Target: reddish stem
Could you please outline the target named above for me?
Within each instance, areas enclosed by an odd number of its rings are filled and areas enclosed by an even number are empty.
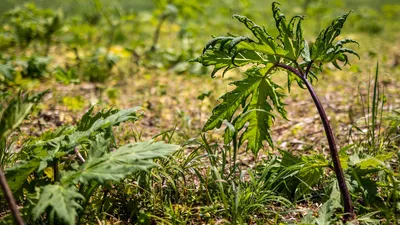
[[[324,127],[325,133],[328,141],[330,152],[334,166],[334,172],[335,172],[339,187],[343,199],[344,205],[344,210],[345,214],[343,218],[344,221],[352,220],[356,218],[353,205],[351,198],[350,193],[347,187],[345,179],[343,170],[341,164],[337,147],[331,126],[327,116],[323,107],[313,87],[306,77],[310,69],[312,62],[307,66],[305,75],[299,70],[287,65],[279,63],[277,66],[285,69],[293,73],[297,76],[303,81],[307,88],[314,102],[319,114]]]

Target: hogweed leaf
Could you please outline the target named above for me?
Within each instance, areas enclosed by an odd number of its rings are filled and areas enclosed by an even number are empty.
[[[191,62],[198,62],[206,66],[214,65],[214,68],[210,76],[214,77],[217,72],[222,69],[225,69],[223,75],[229,70],[238,67],[243,66],[250,63],[259,62],[261,63],[264,59],[263,59],[258,55],[251,52],[241,53],[243,54],[232,53],[229,49],[225,49],[219,50],[219,46],[214,46],[213,49],[208,49],[203,55],[198,58],[191,60]]]
[[[330,26],[325,29],[321,31],[315,42],[311,47],[310,52],[311,60],[316,63],[324,63],[333,62],[336,67],[340,68],[335,61],[339,58],[342,60],[338,60],[343,62],[346,64],[348,63],[348,59],[345,53],[356,55],[359,59],[359,55],[354,51],[350,49],[344,48],[342,47],[346,44],[353,43],[357,44],[359,43],[351,39],[344,39],[340,40],[335,43],[333,43],[340,34],[342,28],[348,16],[351,12],[345,14],[338,18],[333,21]]]
[[[301,16],[295,16],[287,23],[285,15],[281,11],[279,7],[280,3],[274,2],[272,5],[273,16],[275,20],[277,29],[279,33],[277,38],[281,43],[283,47],[288,53],[284,56],[291,60],[296,61],[302,51],[304,47],[304,43],[303,32],[301,26],[301,22],[304,18]]]
[[[190,61],[193,62],[198,62],[206,66],[215,66],[210,76],[214,77],[219,70],[224,69],[224,73],[233,68],[243,66],[249,64],[266,64],[279,61],[275,55],[280,56],[284,56],[289,53],[277,44],[273,37],[268,34],[265,30],[246,17],[238,15],[234,15],[233,17],[245,25],[253,34],[257,38],[257,42],[248,37],[242,36],[234,36],[232,35],[213,38],[207,43],[203,50],[203,54],[197,58]]]
[[[5,172],[6,178],[10,188],[13,193],[18,191],[24,184],[27,180],[30,175],[38,168],[40,164],[40,160],[36,159],[33,159],[29,161],[22,161],[15,165],[5,170]],[[3,195],[3,192],[1,192],[0,195]]]
[[[93,157],[88,159],[84,164],[82,164],[79,170],[74,172],[65,174],[62,179],[63,184],[71,182],[77,183],[78,182],[87,183],[93,180],[95,180],[101,184],[109,180],[118,181],[138,170],[145,170],[156,165],[151,159],[165,157],[179,149],[179,146],[160,142],[147,141],[139,143],[125,145],[110,153],[102,155],[103,156],[97,158]]]
[[[220,98],[223,102],[214,108],[211,116],[203,127],[203,131],[207,131],[215,128],[219,128],[224,120],[231,121],[234,114],[238,108],[249,96],[252,92],[256,89],[263,78],[261,77],[254,76],[252,77],[248,77],[242,80],[233,82],[231,84],[237,87],[232,91],[227,93]]]
[[[205,54],[208,49],[211,49],[219,43],[221,44],[222,49],[219,50],[222,50],[224,45],[226,45],[223,43],[226,43],[235,38],[233,37],[226,37],[220,36],[222,37],[217,37],[210,40],[205,46],[203,50],[203,54]]]
[[[30,175],[35,171],[41,171],[47,167],[50,162],[57,158],[59,158],[73,151],[75,147],[83,143],[91,143],[91,147],[88,156],[92,158],[103,155],[107,151],[110,144],[109,142],[113,135],[107,132],[112,132],[111,127],[117,125],[122,122],[130,120],[137,120],[137,115],[138,107],[128,109],[122,110],[109,110],[105,113],[98,113],[95,117],[91,117],[86,114],[82,120],[85,121],[92,121],[87,123],[80,122],[78,123],[82,131],[77,131],[74,127],[67,129],[62,129],[59,134],[56,135],[49,139],[44,138],[44,140],[35,140],[27,143],[22,149],[19,154],[24,154],[24,157],[28,157],[29,161],[23,161],[18,163],[12,167],[5,170],[5,174],[10,185],[11,190],[14,192],[18,191],[27,180]],[[90,140],[90,136],[94,136],[94,140]]]
[[[7,107],[0,115],[0,139],[7,137],[8,134],[19,126],[23,121],[29,114],[33,106],[39,103],[41,99],[48,91],[44,91],[34,95],[30,95],[28,94],[24,96],[19,96],[11,100]]]
[[[245,108],[243,112],[238,118],[235,122],[235,127],[237,130],[241,130],[247,122],[248,124],[245,130],[240,137],[240,145],[246,140],[248,141],[247,148],[252,150],[256,156],[258,152],[263,146],[263,141],[267,141],[270,146],[273,146],[273,142],[269,131],[274,119],[273,108],[269,104],[267,100],[270,99],[274,104],[277,108],[280,113],[285,116],[286,112],[283,107],[283,103],[280,101],[281,95],[276,92],[276,89],[281,88],[267,79],[262,79],[258,87],[253,91],[249,105]]]
[[[52,185],[47,185],[41,188],[40,189],[39,199],[32,209],[33,220],[36,220],[45,212],[48,210],[49,214],[47,216],[51,218],[55,217],[70,225],[74,225],[77,214],[77,210],[82,208],[81,207],[76,200],[81,199],[85,198],[80,194],[75,186],[63,186],[56,184]]]
[[[251,20],[246,17],[238,15],[234,15],[233,17],[244,24],[253,34],[256,38],[257,38],[258,42],[252,42],[250,45],[246,45],[240,46],[242,50],[243,49],[255,51],[265,54],[276,55],[274,54],[281,55],[285,55],[286,53],[276,42],[273,37],[269,34],[264,29],[257,25]]]
[[[221,98],[223,102],[214,109],[212,115],[206,123],[203,129],[205,131],[220,127],[224,121],[227,121],[233,125],[236,131],[244,129],[244,131],[240,137],[240,144],[247,140],[248,144],[247,149],[250,149],[255,155],[263,146],[263,142],[267,141],[271,147],[273,144],[269,129],[273,122],[274,116],[273,112],[274,108],[282,117],[286,118],[286,112],[284,108],[284,104],[281,102],[282,94],[277,91],[282,88],[281,87],[269,80],[266,75],[260,72],[266,69],[255,67],[246,71],[247,78],[231,83],[237,87],[232,91],[227,93],[223,96]],[[234,114],[243,102],[245,105],[242,114],[233,119]],[[273,64],[269,64],[269,68],[272,68]],[[268,101],[272,101],[272,106]],[[247,99],[249,103],[246,105]]]
[[[337,47],[341,47],[346,44],[353,43],[358,45],[359,47],[359,43],[356,41],[352,39],[346,38],[341,40],[340,40],[336,42],[334,46]]]
[[[110,127],[119,125],[120,123],[128,121],[136,121],[138,118],[138,111],[140,110],[140,106],[122,110],[109,110],[106,112],[100,112],[92,117],[85,114],[81,120],[78,124],[78,128],[68,129],[65,133],[54,138],[49,140],[39,140],[31,142],[24,146],[23,150],[34,149],[38,147],[43,146],[49,151],[53,149],[68,151],[72,151],[74,147],[78,146],[78,145],[87,140],[92,135],[103,132]],[[91,112],[91,109],[88,111]]]

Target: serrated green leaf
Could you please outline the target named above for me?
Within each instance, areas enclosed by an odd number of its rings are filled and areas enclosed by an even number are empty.
[[[258,87],[253,91],[251,100],[249,104],[245,109],[238,119],[235,124],[237,130],[241,130],[246,123],[249,123],[242,135],[241,135],[239,144],[241,145],[246,139],[248,141],[247,148],[252,150],[256,156],[258,152],[263,146],[263,141],[267,141],[270,146],[273,146],[272,138],[269,132],[270,127],[273,122],[273,116],[271,112],[272,108],[267,102],[268,92],[268,85],[266,80],[262,79]]]
[[[74,129],[66,130],[69,132],[49,140],[39,140],[32,143],[28,143],[24,148],[24,150],[31,149],[38,147],[43,146],[49,151],[53,150],[57,150],[71,151],[75,147],[87,140],[91,135],[95,135],[96,133],[103,132],[110,127],[119,125],[121,122],[130,121],[134,121],[138,119],[137,112],[141,107],[134,107],[129,109],[119,110],[110,110],[105,113],[96,114],[96,116],[90,118],[88,117],[85,119],[86,113],[82,120],[90,120],[90,122],[83,124],[84,123],[79,123],[81,131]]]
[[[286,55],[287,52],[282,49],[276,42],[272,36],[267,33],[264,29],[257,25],[251,20],[244,16],[236,15],[232,16],[244,24],[253,34],[253,35],[257,38],[258,42],[251,41],[248,46],[245,42],[242,47],[241,45],[239,48],[241,50],[245,49],[271,55]]]
[[[110,147],[114,142],[113,138],[114,138],[112,133],[111,126],[106,132],[102,133],[96,135],[93,141],[91,141],[90,149],[89,149],[88,153],[88,157],[91,158],[97,158],[109,152]]]
[[[243,112],[238,118],[235,122],[235,128],[238,130],[242,129],[247,122],[248,124],[245,130],[242,134],[240,138],[240,145],[246,140],[248,141],[248,149],[251,149],[256,156],[258,152],[263,146],[263,141],[267,141],[270,146],[273,146],[273,142],[269,131],[274,119],[273,110],[272,106],[268,102],[267,100],[270,99],[278,110],[278,111],[283,117],[287,116],[283,106],[285,105],[281,101],[282,95],[278,94],[277,89],[281,88],[267,79],[262,79],[258,87],[253,91],[250,102],[246,107]]]
[[[15,191],[21,190],[20,189],[26,181],[29,176],[38,168],[40,164],[40,160],[35,159],[37,160],[24,161],[20,162],[12,167],[9,168],[5,170],[5,173],[8,184],[12,192],[17,192]],[[3,192],[1,192],[2,196]]]
[[[216,49],[208,50],[201,56],[191,61],[192,62],[197,62],[201,63],[205,66],[213,65],[214,67],[211,76],[214,77],[216,73],[220,70],[225,68],[224,74],[229,70],[233,68],[255,62],[261,62],[264,60],[260,56],[250,52],[240,54],[232,53],[227,49],[220,50]]]
[[[301,22],[304,18],[301,16],[295,16],[287,23],[285,15],[281,11],[279,7],[280,3],[274,2],[272,5],[273,16],[275,20],[277,30],[279,31],[278,39],[283,44],[283,49],[287,51],[285,58],[296,61],[299,56],[303,50],[304,46],[304,42],[303,33],[301,26]]]
[[[243,80],[230,83],[237,87],[232,91],[227,93],[220,98],[223,102],[214,108],[211,116],[203,127],[203,131],[207,131],[215,128],[219,128],[224,120],[231,121],[234,114],[238,108],[249,96],[259,85],[263,78],[264,77],[259,77],[256,76],[252,77],[248,77]]]
[[[37,220],[48,208],[49,212],[48,217],[52,218],[56,218],[61,220],[67,224],[74,225],[77,214],[77,209],[80,209],[82,207],[77,203],[77,199],[85,199],[78,191],[75,186],[68,186],[66,187],[56,184],[53,185],[48,185],[41,188],[40,189],[39,199],[32,209],[33,220]]]
[[[268,65],[269,67],[262,68],[256,67],[250,69],[246,72],[247,78],[232,83],[237,87],[232,91],[227,93],[223,96],[221,98],[223,102],[214,109],[212,115],[206,123],[203,129],[205,131],[220,127],[223,121],[227,121],[233,124],[237,132],[245,127],[245,131],[240,135],[240,144],[247,140],[249,149],[256,154],[263,146],[263,142],[267,141],[271,147],[273,144],[269,131],[269,129],[273,122],[274,117],[273,112],[274,107],[282,117],[286,118],[286,112],[283,104],[280,99],[284,96],[277,91],[282,88],[269,80],[267,76],[263,75],[268,69],[273,67],[273,65]],[[237,118],[233,119],[234,114],[238,109],[240,105],[244,106],[243,112]],[[269,99],[273,104],[272,106],[268,101]],[[226,140],[232,140],[229,136]]]
[[[87,183],[93,180],[95,180],[100,183],[109,180],[117,181],[126,177],[136,171],[141,170],[145,170],[156,165],[150,159],[165,157],[179,149],[179,146],[160,142],[147,141],[139,143],[125,145],[110,153],[105,154],[98,158],[90,158],[83,164],[81,166],[78,171],[66,174],[62,179],[62,183],[77,182]]]
[[[334,210],[340,206],[337,199],[330,199],[324,203],[318,211],[318,218],[315,219],[316,224],[319,225],[330,225],[336,221],[334,218],[332,218],[334,214]]]
[[[214,66],[212,73],[212,78],[219,70],[224,69],[224,73],[233,68],[243,66],[249,64],[266,64],[279,61],[275,55],[285,56],[288,53],[277,44],[273,37],[268,34],[265,30],[246,17],[238,15],[234,15],[233,17],[246,26],[253,34],[256,37],[257,41],[253,41],[251,38],[243,36],[235,37],[237,36],[216,37],[209,41],[204,48],[202,56],[190,61],[201,63],[205,66]]]
[[[108,113],[104,118],[95,116],[96,120],[92,122],[82,131],[77,131],[73,128],[60,130],[65,134],[58,133],[54,138],[29,142],[23,147],[19,154],[23,154],[30,160],[27,162],[22,162],[6,170],[6,176],[10,183],[11,190],[14,192],[18,190],[26,181],[30,174],[31,174],[36,170],[40,171],[46,168],[54,159],[59,158],[67,154],[77,146],[85,142],[93,143],[90,137],[97,134],[106,135],[107,131],[111,132],[110,127],[117,125],[122,122],[129,120],[136,120],[137,118],[136,112],[140,108],[136,107],[119,111],[114,110],[112,114]],[[97,137],[95,135],[94,147],[100,145],[100,148],[96,148],[96,152],[92,147],[88,153],[91,157],[103,155],[110,143],[106,143],[100,140],[95,141]],[[112,134],[108,134],[109,137]]]
[[[316,63],[320,64],[325,63],[332,62],[336,68],[341,69],[339,65],[337,64],[337,60],[345,63],[345,65],[349,63],[347,54],[351,54],[356,56],[360,58],[358,54],[354,50],[346,48],[343,48],[343,45],[351,43],[359,43],[351,39],[343,39],[333,43],[340,33],[347,18],[350,12],[333,21],[330,26],[325,29],[321,31],[315,42],[310,50],[311,61],[312,60]]]
[[[26,116],[28,116],[33,106],[39,103],[41,99],[48,91],[46,91],[33,95],[26,94],[28,95],[24,96],[25,97],[19,96],[11,100],[7,107],[4,111],[0,116],[0,139],[6,137],[9,133],[15,129],[22,123]]]

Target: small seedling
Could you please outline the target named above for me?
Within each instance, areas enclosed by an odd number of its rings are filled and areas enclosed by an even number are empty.
[[[312,81],[317,78],[317,72],[322,72],[322,66],[327,63],[331,63],[340,70],[339,62],[349,64],[348,55],[351,54],[359,57],[355,51],[344,47],[345,44],[358,42],[350,39],[336,40],[350,12],[334,20],[327,28],[322,30],[316,40],[310,44],[304,39],[302,26],[303,16],[295,16],[288,21],[279,8],[279,3],[275,2],[271,5],[273,14],[279,34],[275,39],[264,28],[257,25],[247,17],[236,15],[232,16],[246,26],[254,35],[256,39],[243,36],[232,35],[216,37],[210,40],[206,45],[202,55],[191,61],[200,63],[205,66],[214,66],[212,77],[220,70],[224,69],[223,75],[231,69],[248,65],[253,65],[244,72],[245,78],[231,83],[237,87],[232,91],[225,94],[221,97],[222,103],[215,107],[211,116],[204,126],[203,131],[207,131],[216,128],[220,128],[225,119],[233,124],[236,131],[244,130],[239,138],[240,145],[247,140],[247,146],[255,155],[262,148],[265,141],[271,146],[273,146],[270,130],[275,117],[273,113],[277,111],[282,117],[286,118],[285,104],[281,101],[284,96],[280,91],[281,87],[272,81],[271,77],[281,70],[287,71],[289,92],[293,81],[297,82],[299,86],[308,90],[320,115],[328,141],[331,155],[344,204],[344,222],[355,218],[352,201],[345,180],[332,130],[324,109],[312,86]],[[226,129],[225,140],[231,141],[233,137],[231,129]],[[239,114],[235,114],[241,105],[243,109]]]

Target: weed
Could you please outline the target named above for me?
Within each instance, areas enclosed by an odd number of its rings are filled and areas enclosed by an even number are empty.
[[[6,175],[11,190],[16,196],[21,198],[25,195],[23,189],[28,192],[28,201],[24,202],[26,208],[29,212],[29,216],[24,219],[34,222],[45,221],[51,223],[58,221],[69,224],[75,224],[76,219],[81,220],[86,208],[89,204],[91,197],[100,186],[106,187],[127,177],[136,171],[145,170],[155,165],[150,159],[166,156],[179,148],[179,146],[150,141],[124,145],[119,147],[114,144],[114,135],[111,128],[125,121],[134,121],[138,119],[137,112],[140,108],[133,108],[125,110],[103,110],[92,116],[93,106],[82,118],[75,127],[64,127],[53,133],[44,135],[36,140],[32,140],[23,147],[16,157],[19,162],[10,167],[6,168]],[[59,202],[64,202],[60,208]],[[106,198],[107,191],[103,194]],[[36,187],[40,183],[40,188]]]
[[[278,90],[282,88],[272,81],[271,77],[278,70],[285,70],[288,74],[288,86],[290,91],[291,82],[295,81],[302,87],[306,87],[311,95],[322,121],[329,145],[335,170],[344,202],[345,213],[344,220],[355,219],[352,203],[341,166],[333,133],[324,109],[315,92],[311,83],[317,77],[315,72],[322,69],[323,64],[331,63],[339,69],[338,61],[348,64],[348,54],[359,55],[355,52],[342,46],[349,43],[358,43],[350,39],[345,39],[335,42],[350,12],[334,20],[331,25],[321,31],[315,42],[310,45],[304,38],[301,24],[304,17],[296,16],[288,21],[281,11],[278,3],[274,2],[272,6],[273,15],[279,34],[277,38],[272,37],[267,31],[246,17],[237,15],[232,16],[246,26],[256,37],[256,41],[248,37],[231,35],[214,38],[208,42],[203,51],[203,55],[193,60],[206,66],[214,65],[211,76],[214,77],[217,71],[224,69],[224,73],[233,68],[248,65],[254,65],[245,72],[246,78],[232,83],[236,89],[221,96],[223,102],[213,110],[213,114],[204,126],[203,131],[221,127],[223,120],[231,122],[236,130],[244,130],[239,139],[240,145],[247,139],[247,148],[252,150],[255,155],[263,146],[263,142],[267,141],[269,145],[273,146],[270,129],[275,117],[273,113],[274,109],[285,119],[286,113],[282,99],[284,95]],[[243,110],[238,116],[234,117],[236,111],[242,104]],[[225,136],[232,136],[228,128]],[[233,139],[228,137],[229,142]]]

